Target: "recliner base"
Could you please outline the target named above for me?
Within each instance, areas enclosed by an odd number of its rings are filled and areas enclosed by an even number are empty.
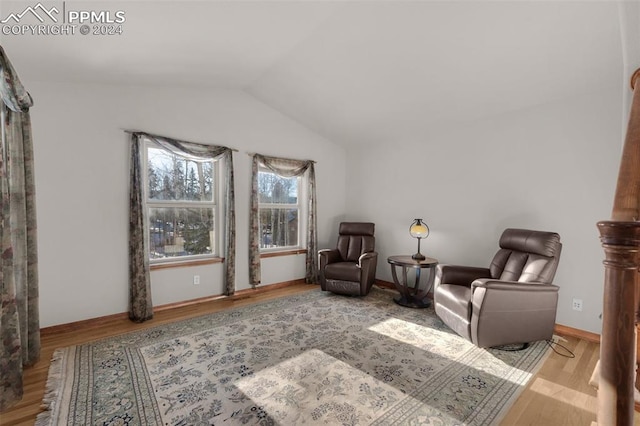
[[[331,279],[327,279],[323,290],[332,292],[337,294],[348,295],[361,296],[361,286],[359,282],[346,281],[340,280]]]

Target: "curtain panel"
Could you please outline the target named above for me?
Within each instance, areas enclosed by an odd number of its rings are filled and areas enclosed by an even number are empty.
[[[0,190],[0,283],[0,411],[7,409],[23,397],[23,367],[34,364],[40,357],[40,337],[38,301],[37,240],[33,148],[29,110],[33,103],[29,93],[24,89],[4,51],[0,46],[0,115],[1,123]]]
[[[153,317],[149,273],[149,237],[147,224],[147,213],[143,207],[146,196],[142,175],[145,165],[141,163],[145,140],[149,140],[170,152],[196,161],[210,159],[223,159],[225,163],[226,176],[225,205],[225,246],[224,250],[225,264],[225,295],[232,295],[235,291],[235,199],[233,162],[232,149],[222,146],[207,145],[188,142],[142,132],[133,132],[131,136],[132,140],[130,211],[130,316],[133,321],[144,321]]]
[[[251,206],[249,240],[249,279],[252,286],[260,285],[261,279],[260,250],[259,215],[258,173],[260,165],[281,177],[292,177],[301,176],[307,173],[307,191],[308,195],[307,206],[307,226],[306,245],[307,249],[306,260],[306,271],[305,282],[310,283],[316,283],[318,272],[316,257],[317,249],[317,234],[316,183],[314,162],[310,160],[300,160],[272,157],[258,154],[254,154],[252,164],[252,183],[250,201]]]

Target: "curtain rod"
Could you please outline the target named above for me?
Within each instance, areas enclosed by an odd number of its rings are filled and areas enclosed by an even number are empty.
[[[158,135],[143,131],[138,130],[122,129],[125,133],[131,134],[140,133],[155,137],[157,137],[167,139],[171,139],[184,142],[193,143],[197,143],[195,142],[181,140],[174,138],[170,138],[172,137]],[[239,152],[239,150],[237,149],[231,148],[224,146],[224,147],[229,149],[234,152]],[[197,144],[205,145],[207,144],[198,143]]]
[[[295,159],[291,159],[289,160],[302,161],[309,161],[315,164],[318,163],[314,160],[309,160],[307,159],[303,160]],[[262,155],[264,154],[259,154],[247,151],[246,154],[250,156],[258,155]],[[276,158],[281,158],[279,157],[273,157]],[[283,158],[286,159],[290,159],[288,158]],[[267,157],[271,157],[273,156],[269,156]],[[263,155],[265,156],[267,156],[267,155]]]

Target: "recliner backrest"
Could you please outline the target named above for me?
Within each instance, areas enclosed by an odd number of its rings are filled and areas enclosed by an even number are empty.
[[[337,244],[337,248],[341,256],[343,261],[357,262],[359,258],[363,253],[375,251],[375,238],[374,236],[375,224],[366,222],[341,222],[339,228],[339,235]]]
[[[509,281],[551,283],[556,273],[562,246],[560,242],[560,237],[557,233],[527,230],[523,229],[506,229],[500,239],[500,248],[491,262],[490,271],[492,278]]]

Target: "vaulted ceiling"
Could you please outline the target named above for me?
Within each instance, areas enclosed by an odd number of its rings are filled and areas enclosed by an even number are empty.
[[[0,35],[0,41],[26,85],[31,81],[67,81],[135,85],[217,87],[241,89],[337,143],[373,143],[427,138],[433,128],[455,125],[529,107],[599,89],[619,86],[623,74],[619,17],[616,2],[572,1],[314,1],[174,1],[80,2],[45,2],[46,7],[58,3],[68,9],[125,11],[122,35],[79,35],[68,36]],[[33,2],[2,0],[0,18],[20,12]]]

